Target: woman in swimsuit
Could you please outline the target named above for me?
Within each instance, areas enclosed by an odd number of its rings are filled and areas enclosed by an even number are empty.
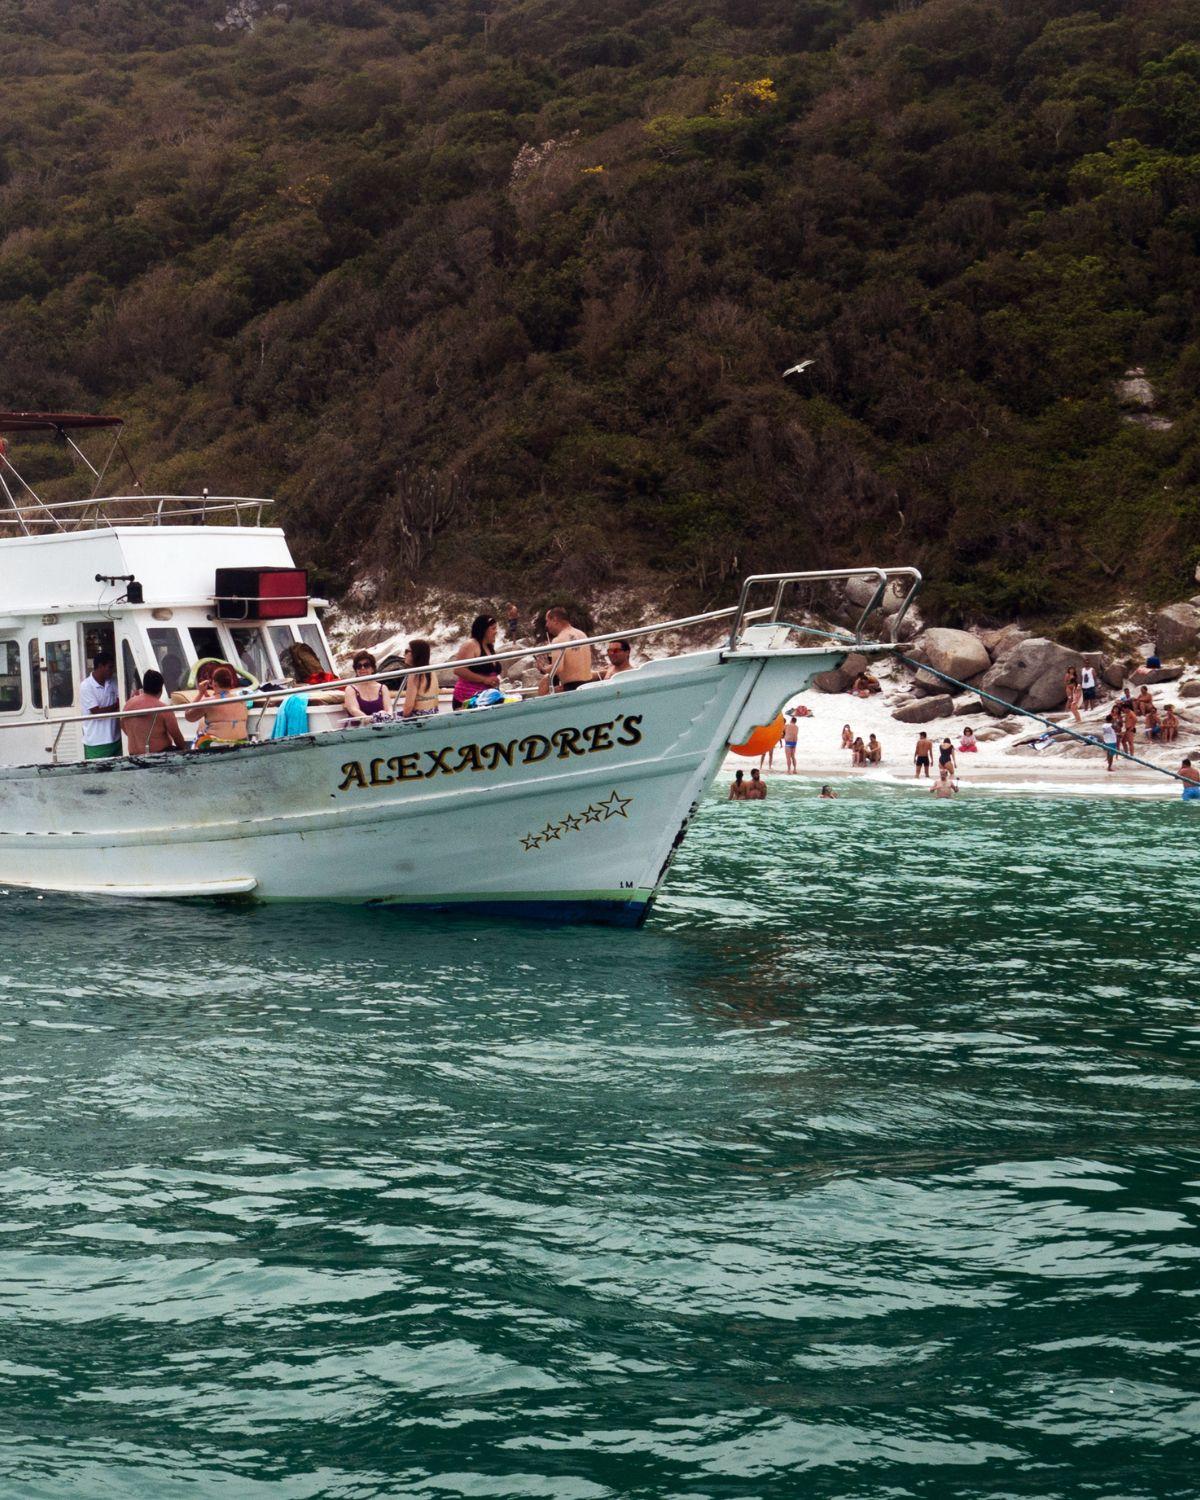
[[[350,684],[345,690],[344,697],[345,708],[350,723],[366,723],[379,714],[390,714],[392,709],[391,695],[387,687],[376,681]],[[364,651],[356,654],[353,661],[354,673],[376,674],[378,669],[375,659],[371,653]]]
[[[405,681],[402,715],[405,719],[432,715],[438,713],[438,682],[435,674],[428,672],[416,672],[409,675]],[[428,666],[431,650],[430,641],[415,638],[410,644],[405,654],[406,665],[420,668]]]
[[[476,617],[472,624],[469,637],[456,652],[454,671],[456,680],[452,700],[452,708],[456,711],[462,708],[466,702],[484,688],[498,688],[500,680],[498,664],[486,658],[486,650],[495,646],[498,625],[495,618],[487,614]]]
[[[851,747],[853,766],[862,766],[866,764],[866,751],[864,743],[860,735],[855,738]]]
[[[1066,708],[1073,713],[1075,722],[1081,722],[1081,716],[1080,709],[1082,701],[1082,690],[1079,684],[1077,670],[1073,666],[1066,671],[1064,679]]]
[[[955,775],[957,768],[955,754],[950,738],[944,738],[939,748],[938,757],[939,769],[948,771],[951,776]]]
[[[841,745],[843,749],[852,749],[854,738],[853,731],[847,723],[843,728],[841,736]]]
[[[200,689],[194,707],[185,710],[184,718],[192,722],[203,721],[203,725],[195,741],[195,748],[202,749],[244,742],[248,737],[248,708],[245,700],[235,696],[237,689],[237,678],[232,668],[226,665],[219,665]]]

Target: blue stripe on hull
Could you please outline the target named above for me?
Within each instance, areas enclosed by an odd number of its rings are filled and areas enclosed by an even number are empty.
[[[407,911],[471,914],[537,922],[595,924],[631,928],[641,927],[653,903],[649,901],[591,900],[518,900],[470,900],[438,902],[403,901],[394,902],[384,899],[367,904],[397,906]]]

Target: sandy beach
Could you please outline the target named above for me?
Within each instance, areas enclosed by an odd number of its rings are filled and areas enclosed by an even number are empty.
[[[868,699],[808,690],[789,700],[789,709],[804,704],[813,716],[798,720],[797,777],[785,776],[782,744],[775,750],[773,767],[763,766],[763,773],[773,781],[850,779],[864,783],[927,790],[928,782],[914,778],[913,748],[922,729],[936,742],[948,736],[957,747],[967,724],[978,733],[991,731],[999,722],[986,713],[938,719],[923,726],[897,721],[891,714],[906,676],[885,664],[878,672],[884,691]],[[1037,721],[1022,716],[1020,728],[999,738],[980,741],[976,752],[958,755],[958,781],[961,791],[1017,791],[1029,793],[1179,798],[1180,783],[1141,766],[1119,759],[1113,772],[1106,772],[1104,751],[1066,739],[1038,751],[1026,742],[1043,731]],[[1138,756],[1174,771],[1186,754],[1200,763],[1200,700],[1179,700],[1179,682],[1151,688],[1157,706],[1174,701],[1181,716],[1181,733],[1175,744],[1161,748],[1139,735],[1134,750]],[[865,739],[875,732],[884,750],[883,765],[853,769],[849,752],[841,749],[841,729],[845,723]],[[1100,726],[1116,695],[1111,694],[1072,728],[1099,738]],[[731,754],[725,765],[726,778],[759,762]],[[1046,715],[1070,724],[1070,716]]]

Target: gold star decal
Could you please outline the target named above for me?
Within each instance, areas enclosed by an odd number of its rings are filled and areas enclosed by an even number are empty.
[[[604,813],[605,821],[614,816],[628,817],[625,809],[633,798],[621,798],[618,793],[614,790],[609,798],[599,805]]]
[[[551,839],[559,839],[561,832],[559,825],[553,825],[548,823],[545,828],[541,832],[541,837],[544,842],[548,842]]]
[[[536,849],[540,846],[541,840],[537,835],[532,834],[521,839],[521,841],[526,851],[531,851]]]

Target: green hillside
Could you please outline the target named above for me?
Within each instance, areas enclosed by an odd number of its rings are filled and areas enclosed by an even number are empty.
[[[621,580],[709,599],[746,568],[882,559],[925,566],[934,610],[947,619],[1045,613],[1187,593],[1200,551],[1200,8],[1190,1],[1074,7],[1023,0],[935,0],[922,4],[795,0],[335,0],[261,6],[252,30],[217,27],[225,7],[135,0],[0,0],[5,109],[0,114],[0,405],[116,408],[130,417],[137,461],[153,488],[277,492],[301,553],[332,589],[370,572],[394,595],[414,577],[490,594],[517,586],[582,591]],[[1112,384],[1132,364],[1144,367],[1157,392],[1161,430],[1124,421]],[[53,489],[64,455],[48,446],[25,455]]]

